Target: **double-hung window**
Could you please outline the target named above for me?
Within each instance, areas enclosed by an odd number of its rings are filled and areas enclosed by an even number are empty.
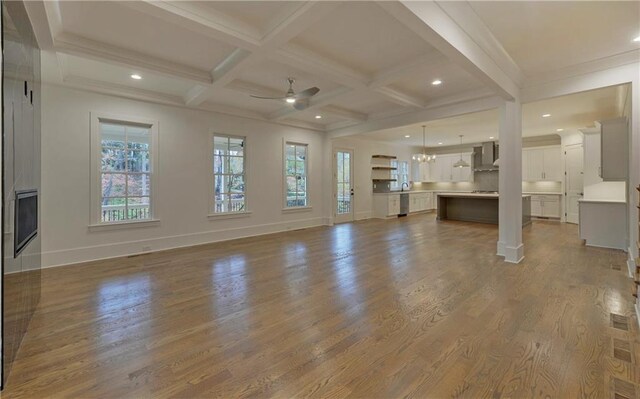
[[[391,171],[391,179],[397,180],[391,182],[391,189],[395,190],[401,188],[404,183],[409,183],[409,169],[407,161],[402,161],[392,160],[390,166],[397,169]]]
[[[157,135],[157,123],[98,116],[94,118],[92,138],[93,146],[94,169],[98,171],[91,194],[94,202],[93,223],[104,224],[133,221],[153,220],[154,181]]]
[[[245,167],[245,137],[239,137],[214,134],[213,145],[213,181],[214,179],[213,205],[212,214],[217,214],[246,212],[246,190]]]
[[[284,159],[285,163],[284,171],[285,183],[285,208],[309,207],[308,190],[307,186],[308,178],[307,174],[308,168],[307,160],[308,158],[308,145],[291,142],[285,142],[285,155]]]

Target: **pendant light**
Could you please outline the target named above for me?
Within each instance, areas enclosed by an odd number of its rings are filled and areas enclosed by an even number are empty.
[[[470,167],[470,166],[462,157],[462,149],[461,147],[460,159],[452,166],[458,168]],[[462,147],[463,135],[459,135],[460,139],[460,144]]]

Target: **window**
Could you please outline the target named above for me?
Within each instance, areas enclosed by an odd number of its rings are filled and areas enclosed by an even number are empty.
[[[287,142],[285,145],[285,208],[301,207],[305,207],[309,206],[307,184],[307,159],[308,147],[306,144],[302,144]]]
[[[133,222],[157,223],[154,213],[154,202],[156,187],[157,157],[157,122],[142,119],[92,113],[91,118],[91,202],[91,226],[122,224]]]
[[[152,184],[151,149],[151,126],[121,123],[112,121],[101,121],[99,127],[101,151],[101,167],[100,222],[119,222],[129,220],[143,220],[151,218],[151,188]]]
[[[214,190],[213,196],[214,200],[213,211],[214,214],[241,212],[246,212],[246,190],[245,167],[245,137],[224,136],[215,134],[213,142],[213,168]]]
[[[400,189],[404,183],[409,184],[409,178],[408,161],[402,161],[392,160],[390,166],[397,169],[391,171],[391,179],[397,179],[391,182],[391,189],[394,190]]]

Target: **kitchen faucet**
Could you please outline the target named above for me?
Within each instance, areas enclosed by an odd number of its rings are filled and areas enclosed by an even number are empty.
[[[408,190],[409,188],[409,184],[406,182],[404,182],[403,184],[402,182],[401,191],[404,191],[404,187],[406,184]]]

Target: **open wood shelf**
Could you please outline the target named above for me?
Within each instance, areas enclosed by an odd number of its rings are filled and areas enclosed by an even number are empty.
[[[371,170],[385,170],[394,171],[398,169],[396,167],[386,166],[375,166],[371,168],[373,169]]]
[[[397,159],[397,157],[396,156],[386,155],[372,155],[372,158],[377,159]]]

